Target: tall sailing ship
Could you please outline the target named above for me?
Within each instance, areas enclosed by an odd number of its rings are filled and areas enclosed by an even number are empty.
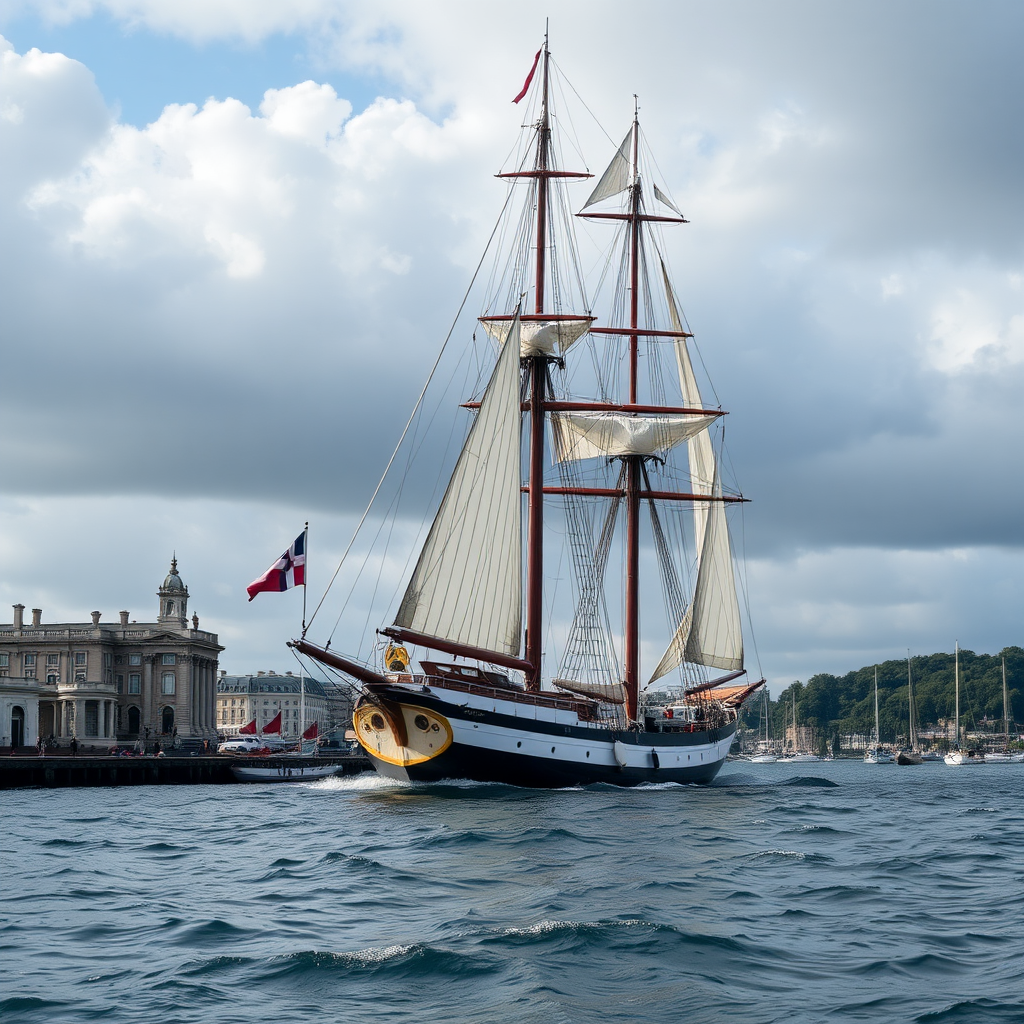
[[[526,193],[519,214],[508,218],[514,240],[506,277],[479,319],[498,353],[481,400],[465,403],[476,415],[391,624],[379,629],[376,665],[302,638],[291,643],[297,651],[354,678],[360,690],[352,724],[359,742],[381,774],[413,782],[463,778],[545,788],[595,783],[711,782],[733,744],[740,704],[765,681],[745,682],[743,636],[725,506],[745,499],[724,487],[711,430],[725,413],[702,402],[682,314],[662,256],[658,231],[687,221],[646,170],[638,115],[577,216],[617,230],[611,242],[621,258],[608,325],[599,325],[586,300],[568,310],[566,279],[578,268],[565,185],[593,176],[559,168],[551,113],[553,64],[545,39],[520,98],[527,94],[537,114],[517,169],[498,175]],[[559,511],[575,579],[573,616],[553,629],[545,584],[544,518]],[[641,579],[641,534],[651,538],[658,557],[667,625],[661,636],[665,652],[645,685],[641,675],[641,606],[654,588]],[[578,352],[590,348],[595,398],[574,396]],[[680,680],[674,696],[648,699],[649,684],[673,674]],[[543,653],[555,633],[564,639],[557,670],[545,672]],[[618,552],[622,579],[608,581],[612,549]],[[608,592],[619,598],[614,627]]]

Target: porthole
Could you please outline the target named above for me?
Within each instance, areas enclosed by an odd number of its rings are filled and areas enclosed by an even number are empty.
[[[417,714],[414,719],[414,723],[416,727],[423,731],[428,731],[430,726],[429,720],[423,714]]]
[[[587,751],[586,753],[586,757],[590,758],[590,751]]]
[[[383,730],[386,724],[382,715],[378,713],[374,713],[370,719],[370,724],[373,729],[379,731]]]
[[[552,745],[551,752],[554,753],[556,748],[553,746]]]
[[[522,742],[521,741],[517,741],[517,748],[521,748],[522,744]]]

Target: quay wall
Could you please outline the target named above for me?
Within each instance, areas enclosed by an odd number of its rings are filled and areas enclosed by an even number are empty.
[[[339,754],[317,757],[272,757],[193,756],[187,757],[165,756],[120,757],[116,756],[17,756],[0,758],[0,789],[85,787],[147,785],[236,784],[236,780],[230,769],[232,765],[265,766],[270,767],[339,764],[341,776],[373,769],[369,759],[357,754]]]

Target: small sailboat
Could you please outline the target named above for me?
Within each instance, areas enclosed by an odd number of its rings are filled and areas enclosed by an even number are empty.
[[[599,326],[584,297],[574,309],[579,265],[574,249],[566,182],[592,176],[555,167],[550,77],[554,72],[546,37],[522,93],[538,112],[521,164],[498,177],[523,187],[526,202],[502,235],[516,243],[479,320],[498,352],[482,398],[466,405],[477,413],[391,624],[386,625],[376,664],[315,644],[304,634],[291,645],[300,653],[355,678],[359,688],[353,731],[379,773],[414,782],[461,778],[536,787],[659,782],[708,783],[715,777],[733,746],[740,704],[765,682],[736,682],[746,674],[737,590],[725,509],[744,498],[726,489],[710,431],[723,412],[702,402],[688,345],[690,338],[659,245],[658,230],[687,222],[644,164],[638,115],[578,216],[619,229],[611,250],[622,255],[608,326]],[[645,701],[641,669],[641,533],[652,539],[670,617],[668,647],[646,685],[675,671],[683,676],[682,698],[661,704]],[[557,504],[564,515],[568,557],[577,585],[575,615],[556,632],[566,640],[557,669],[544,671],[552,646],[544,570],[546,509]],[[621,548],[621,634],[610,626],[605,578],[613,543]],[[590,350],[598,397],[572,394],[573,372],[589,366],[575,346]],[[684,564],[678,539],[692,544],[693,556]],[[544,479],[551,454],[559,480]],[[419,648],[419,671],[414,670],[410,647]]]
[[[895,760],[895,756],[880,745],[880,727],[878,693],[878,673],[876,665],[874,672],[874,714],[875,722],[872,742],[865,754],[864,759],[865,763],[874,764],[892,764]]]
[[[778,754],[773,750],[770,735],[770,723],[769,716],[770,708],[768,691],[765,687],[762,692],[759,727],[759,739],[756,752],[750,756],[749,761],[753,763],[774,763],[778,761]]]
[[[957,640],[955,646],[955,731],[953,748],[943,758],[945,764],[952,766],[961,766],[985,764],[985,757],[983,752],[975,749],[962,749],[960,739],[960,684],[959,661],[959,646]]]
[[[924,755],[918,748],[918,741],[916,727],[916,710],[913,690],[910,653],[908,648],[907,666],[908,688],[908,715],[909,737],[909,749],[904,749],[897,752],[895,760],[898,765],[918,765],[924,763]]]
[[[1024,753],[1016,753],[1009,750],[1010,734],[1010,715],[1006,671],[1005,657],[1002,657],[1002,672],[1003,721],[1004,727],[1004,746],[1002,751],[988,751],[985,755],[986,763],[1019,763],[1024,760]]]

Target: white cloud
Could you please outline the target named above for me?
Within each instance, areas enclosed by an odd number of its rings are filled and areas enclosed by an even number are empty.
[[[344,122],[352,114],[352,105],[347,100],[339,99],[334,89],[329,85],[319,85],[309,80],[288,88],[267,90],[259,111],[269,120],[269,127],[285,135],[301,139],[314,145],[321,146],[338,135]]]

